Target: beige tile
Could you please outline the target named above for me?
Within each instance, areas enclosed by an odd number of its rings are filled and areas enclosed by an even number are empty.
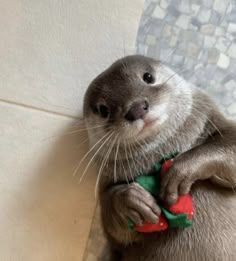
[[[0,39],[4,39],[0,43],[0,98],[48,110],[76,116],[81,112],[83,95],[90,81],[117,58],[134,52],[136,35],[144,1],[140,0],[127,1],[123,0],[105,0],[101,1],[93,0],[50,1],[44,0],[38,1],[34,0],[9,0],[0,2]]]
[[[87,149],[85,145],[78,145],[86,139],[85,135],[74,135],[61,136],[61,134],[73,129],[73,120],[11,105],[0,103],[1,118],[0,125],[0,207],[0,260],[35,261],[78,261],[82,260],[95,205],[94,188],[95,172],[90,169],[82,184],[78,186],[78,178],[83,168],[78,173],[77,177],[72,176],[73,169]],[[56,134],[57,138],[44,139]]]

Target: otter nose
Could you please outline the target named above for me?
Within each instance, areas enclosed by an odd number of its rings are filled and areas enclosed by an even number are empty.
[[[125,116],[126,120],[131,121],[135,121],[139,119],[143,119],[145,115],[146,115],[148,111],[149,105],[147,101],[142,101],[140,102],[136,102],[132,104],[128,112]]]

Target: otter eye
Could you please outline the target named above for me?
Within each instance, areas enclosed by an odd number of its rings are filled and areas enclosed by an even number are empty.
[[[147,83],[147,84],[151,84],[154,83],[154,78],[150,73],[146,72],[143,76],[143,81]]]
[[[99,105],[98,107],[98,111],[101,117],[106,118],[107,118],[109,114],[109,110],[107,106],[103,105]]]

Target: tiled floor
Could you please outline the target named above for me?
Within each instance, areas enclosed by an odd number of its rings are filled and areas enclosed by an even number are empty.
[[[0,143],[0,260],[13,261],[81,261],[83,256],[95,207],[94,186],[96,175],[94,169],[90,168],[82,183],[78,185],[78,179],[85,167],[86,161],[80,168],[77,175],[73,177],[73,170],[87,150],[86,136],[84,132],[65,135],[65,134],[85,127],[80,125],[77,117],[81,117],[82,105],[84,92],[91,80],[100,72],[117,58],[127,52],[132,53],[135,47],[135,39],[143,4],[143,0],[129,1],[131,2],[110,0],[98,1],[94,0],[66,1],[9,0],[0,2]]]

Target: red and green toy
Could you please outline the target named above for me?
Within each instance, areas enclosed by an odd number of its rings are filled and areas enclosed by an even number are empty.
[[[175,227],[183,228],[191,226],[193,223],[192,216],[193,218],[193,205],[192,200],[189,194],[179,196],[176,203],[172,205],[162,204],[162,202],[157,203],[161,209],[162,213],[158,220],[158,223],[154,224],[149,223],[146,221],[140,226],[136,225],[132,220],[129,220],[128,224],[131,230],[145,233],[149,233],[159,231],[163,231],[169,228],[177,228]],[[170,166],[175,157],[179,153],[173,153],[162,158],[162,160],[154,164],[154,175],[150,176],[151,175],[143,175],[136,178],[135,181],[136,182],[148,191],[155,197],[158,199],[160,188],[161,177],[165,174],[166,169]]]

